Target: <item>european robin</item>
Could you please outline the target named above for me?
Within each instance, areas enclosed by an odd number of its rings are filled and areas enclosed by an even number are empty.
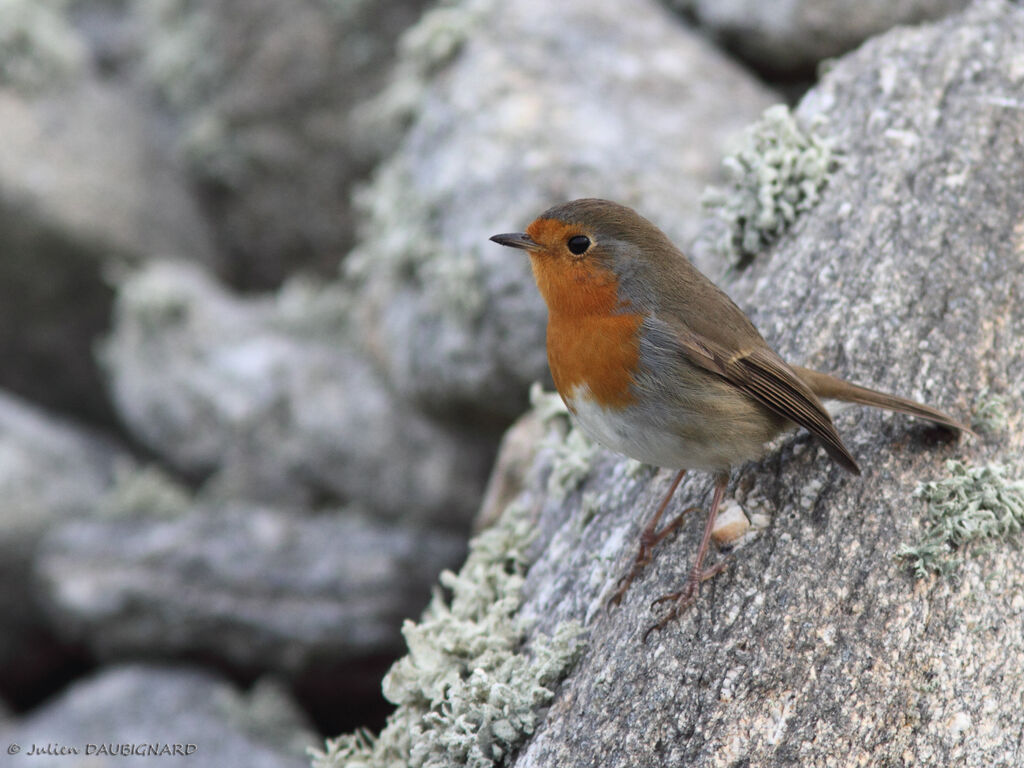
[[[669,490],[640,536],[639,553],[610,601],[617,604],[641,569],[650,562],[655,545],[679,525],[689,508],[659,530],[658,525],[686,470],[707,470],[715,474],[714,492],[696,559],[683,588],[658,600],[672,603],[665,617],[651,629],[660,628],[695,601],[701,583],[723,569],[724,563],[704,568],[712,527],[727,487],[730,467],[760,456],[767,442],[798,425],[810,431],[834,461],[851,473],[859,474],[858,465],[842,441],[821,399],[858,403],[910,414],[962,432],[967,428],[941,411],[913,401],[861,387],[826,374],[787,364],[768,344],[736,304],[688,261],[660,229],[628,207],[601,199],[582,199],[551,207],[530,224],[525,233],[496,234],[491,241],[528,252],[536,283],[548,307],[547,356],[555,386],[579,426],[598,443],[647,464],[679,470]]]

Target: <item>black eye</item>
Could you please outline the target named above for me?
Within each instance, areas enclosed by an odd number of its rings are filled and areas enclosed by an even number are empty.
[[[575,255],[579,255],[585,252],[590,247],[591,243],[590,239],[586,236],[578,235],[570,238],[567,242],[567,246],[571,253]]]

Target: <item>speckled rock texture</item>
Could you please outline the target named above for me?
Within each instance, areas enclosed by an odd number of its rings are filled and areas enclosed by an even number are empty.
[[[780,441],[766,457],[733,473],[729,491],[750,517],[771,523],[732,553],[728,570],[705,586],[695,608],[643,642],[643,634],[661,615],[651,601],[683,584],[697,545],[701,521],[689,520],[630,589],[623,606],[606,611],[605,603],[635,556],[636,536],[670,482],[671,472],[640,469],[610,454],[597,453],[564,502],[551,495],[546,479],[566,461],[556,450],[539,453],[536,479],[519,501],[534,505],[539,536],[525,586],[524,618],[534,618],[538,635],[571,618],[585,622],[590,647],[552,702],[546,721],[514,761],[514,766],[687,766],[1020,765],[1024,714],[1024,572],[1018,544],[1009,540],[971,549],[955,575],[917,580],[895,554],[921,534],[922,501],[913,495],[918,483],[943,478],[950,457],[978,466],[1001,461],[1019,478],[1023,475],[1020,391],[1024,385],[1024,151],[1024,8],[998,0],[984,0],[961,15],[920,29],[893,30],[845,58],[803,99],[796,114],[804,121],[821,115],[843,161],[815,207],[747,270],[722,283],[785,358],[935,404],[969,422],[972,401],[984,386],[1007,397],[1007,430],[958,441],[925,424],[877,411],[850,409],[836,423],[865,474],[854,478],[832,464],[805,433]],[[711,478],[694,473],[682,485],[672,508],[709,503]]]
[[[52,527],[92,515],[113,486],[117,466],[130,467],[133,461],[111,441],[66,420],[59,419],[18,398],[0,392],[0,572],[0,613],[4,618],[0,641],[0,687],[18,693],[61,666],[63,653],[43,610],[34,597],[31,569],[41,537]]]
[[[430,12],[412,32],[381,112],[410,125],[397,150],[380,168],[362,197],[362,237],[346,263],[346,276],[359,292],[358,323],[363,344],[402,395],[447,418],[509,421],[524,409],[528,385],[547,376],[544,349],[544,307],[532,283],[527,260],[487,241],[497,231],[518,231],[551,203],[582,196],[610,197],[639,206],[684,243],[696,237],[703,187],[720,174],[720,160],[728,139],[778,98],[653,2],[644,0],[629,5],[629,34],[621,34],[623,7],[619,2],[469,1]],[[409,104],[406,93],[423,91]]]
[[[668,4],[693,16],[699,25],[718,37],[724,46],[776,73],[806,71],[823,60],[847,52],[872,36],[901,24],[912,24],[938,19],[967,6],[970,0],[872,0],[853,2],[838,0],[795,0],[783,3],[767,3],[754,0],[668,0]]]

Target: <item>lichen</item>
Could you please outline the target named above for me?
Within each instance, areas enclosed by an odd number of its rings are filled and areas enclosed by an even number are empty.
[[[564,622],[549,636],[540,636],[525,644],[528,627],[517,617],[527,560],[526,552],[534,527],[527,507],[514,503],[506,508],[499,523],[474,538],[466,562],[458,575],[446,570],[439,579],[447,594],[438,588],[419,622],[406,621],[402,630],[410,653],[393,665],[383,681],[383,693],[397,708],[377,738],[363,730],[327,741],[326,751],[311,750],[314,768],[447,768],[454,766],[485,768],[504,764],[537,726],[558,682],[568,673],[583,648],[582,630],[578,622]]]
[[[999,433],[1008,427],[1007,400],[1005,396],[992,393],[986,387],[975,399],[971,425],[974,430],[980,433],[992,434]]]
[[[568,418],[568,409],[558,393],[551,391],[546,391],[539,382],[534,382],[529,391],[529,402],[531,407],[537,414],[542,423],[546,423],[555,418]]]
[[[600,446],[588,437],[571,422],[568,410],[558,393],[544,391],[540,383],[535,383],[530,391],[530,403],[543,424],[557,426],[546,433],[542,447],[552,453],[551,468],[546,487],[547,495],[557,502],[561,502],[580,485],[590,472],[594,460],[601,452]]]
[[[818,126],[803,131],[785,105],[777,105],[768,109],[756,123],[747,129],[738,151],[723,160],[729,183],[725,187],[709,189],[703,203],[725,222],[726,231],[717,246],[720,251],[741,267],[779,238],[794,222],[799,214],[814,206],[831,173],[838,165],[838,160],[829,141],[816,133]]]
[[[947,574],[958,566],[964,546],[980,540],[1001,540],[1020,532],[1024,524],[1024,481],[1008,479],[1008,470],[1004,465],[994,464],[981,467],[970,467],[952,459],[946,463],[950,475],[944,479],[919,485],[914,495],[923,498],[927,506],[925,534],[915,546],[903,545],[898,553],[899,557],[909,561],[916,575],[921,579],[930,573]]]
[[[428,81],[455,58],[466,43],[478,36],[478,29],[487,22],[496,0],[443,0],[423,13],[419,21],[404,32],[399,41],[397,64],[388,84],[379,95],[361,107],[356,119],[373,126],[374,131],[385,136],[384,143],[393,143],[395,137],[414,117],[423,104],[423,97]]]
[[[155,465],[139,468],[134,463],[120,462],[114,466],[114,483],[101,502],[100,513],[110,518],[173,518],[185,513],[192,507],[192,498],[188,490]]]
[[[594,459],[600,452],[600,447],[576,427],[571,427],[563,440],[557,443],[547,484],[547,494],[557,502],[561,502],[571,493],[579,487],[582,482],[590,473]]]
[[[442,315],[474,321],[482,317],[487,308],[480,263],[481,247],[457,249],[445,244],[438,228],[439,210],[420,191],[414,179],[413,161],[410,156],[398,153],[378,168],[371,183],[355,191],[354,201],[363,225],[363,243],[348,254],[343,267],[346,282],[356,289],[372,281],[374,275],[387,274],[392,282],[412,285],[421,296],[431,301]]]
[[[0,85],[10,86],[23,93],[33,93],[52,88],[65,82],[85,66],[86,54],[84,43],[62,17],[63,3],[52,0],[0,0]]]
[[[155,85],[159,93],[171,106],[181,111],[199,108],[210,100],[224,76],[225,57],[216,45],[217,39],[211,16],[202,4],[189,0],[150,0],[139,7],[149,25],[162,33],[153,37],[153,43],[147,50],[143,65],[147,79]]]

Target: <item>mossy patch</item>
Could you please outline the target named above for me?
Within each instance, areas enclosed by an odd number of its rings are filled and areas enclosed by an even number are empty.
[[[804,131],[784,104],[767,109],[758,122],[748,128],[737,151],[723,160],[728,179],[726,187],[709,189],[703,203],[726,223],[726,231],[718,245],[718,250],[743,267],[781,236],[794,222],[799,214],[813,207],[832,172],[838,167],[838,160],[830,142],[817,133],[818,125]]]
[[[455,766],[486,768],[503,764],[536,729],[559,681],[567,674],[583,649],[582,629],[578,622],[563,622],[551,636],[539,636],[526,644],[527,627],[517,616],[527,562],[526,552],[535,527],[527,507],[514,503],[505,509],[500,521],[472,540],[466,563],[458,574],[445,571],[440,580],[448,595],[436,588],[432,600],[418,624],[407,620],[402,629],[410,652],[393,666],[383,681],[384,695],[397,706],[379,737],[362,731],[328,740],[325,751],[312,751],[314,768],[448,768]]]
[[[981,540],[1000,540],[1019,533],[1024,525],[1024,481],[1007,478],[1009,471],[1004,465],[994,464],[981,467],[970,467],[953,460],[946,462],[950,475],[942,480],[920,484],[914,494],[926,502],[926,533],[915,546],[902,545],[897,557],[907,560],[920,579],[931,573],[947,574],[959,565],[965,545]]]

